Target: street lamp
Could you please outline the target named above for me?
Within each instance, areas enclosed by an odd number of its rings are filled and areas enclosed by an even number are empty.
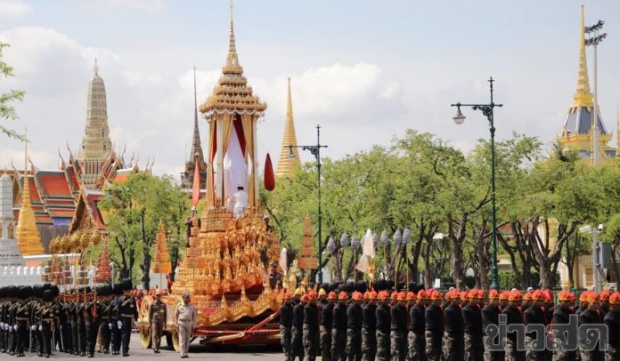
[[[580,233],[587,233],[591,235],[593,240],[592,253],[592,267],[593,273],[594,291],[598,292],[599,286],[599,265],[600,265],[598,257],[599,250],[598,241],[598,235],[603,232],[604,225],[599,224],[597,229],[595,229],[589,225],[584,226],[579,229]]]
[[[457,125],[463,124],[465,117],[461,111],[461,107],[470,107],[474,110],[480,110],[487,118],[489,122],[490,137],[491,143],[491,191],[492,213],[492,258],[493,263],[492,270],[492,278],[490,288],[493,289],[499,289],[498,276],[497,251],[496,206],[495,161],[495,143],[494,139],[495,135],[494,118],[494,108],[504,106],[501,104],[495,104],[493,100],[493,84],[494,80],[491,76],[489,80],[490,88],[490,104],[462,104],[459,102],[450,106],[457,106],[457,114],[453,119]]]
[[[585,45],[589,46],[593,46],[594,52],[594,95],[592,115],[593,146],[593,165],[597,165],[599,161],[599,137],[597,101],[598,96],[597,91],[597,45],[608,35],[605,33],[599,35],[599,30],[604,26],[604,21],[599,20],[595,25],[584,28],[584,32],[588,35],[588,39],[585,40]]]
[[[327,148],[327,145],[320,145],[320,125],[317,125],[317,145],[293,145],[289,144],[289,158],[294,158],[293,148],[300,148],[305,151],[310,151],[311,154],[315,156],[317,165],[318,197],[318,275],[319,277],[318,282],[323,283],[322,266],[322,229],[321,227],[322,223],[321,200],[321,169],[320,148]]]

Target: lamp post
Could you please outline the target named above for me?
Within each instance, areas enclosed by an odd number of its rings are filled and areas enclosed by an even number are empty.
[[[330,282],[333,282],[334,278],[334,266],[335,262],[334,257],[335,259],[336,245],[335,240],[332,235],[330,237],[327,244],[327,248],[330,253],[331,257],[331,267],[330,278]]]
[[[353,257],[353,279],[356,283],[357,281],[357,270],[355,267],[357,263],[358,259],[358,253],[361,246],[361,243],[359,239],[355,236],[354,235],[351,241],[351,246]]]
[[[322,230],[321,193],[321,167],[320,148],[327,148],[327,145],[320,145],[320,125],[317,125],[317,145],[289,145],[289,158],[294,157],[293,148],[300,148],[305,151],[306,150],[316,157],[315,158],[317,165],[318,197],[318,275],[319,277],[318,282],[323,283],[322,266]]]
[[[599,35],[599,30],[604,26],[604,21],[599,20],[595,25],[584,28],[584,32],[588,35],[588,39],[585,40],[585,45],[589,46],[593,46],[594,52],[594,93],[592,117],[593,147],[593,165],[597,165],[599,161],[599,133],[597,109],[597,100],[598,96],[597,91],[597,45],[608,35],[605,33]]]
[[[494,80],[491,76],[489,80],[490,88],[490,103],[486,104],[463,104],[459,102],[450,106],[457,106],[457,114],[453,119],[457,125],[463,124],[465,117],[461,111],[461,107],[470,107],[474,110],[480,110],[487,118],[489,122],[490,137],[491,143],[491,192],[492,214],[492,278],[490,288],[493,289],[499,289],[498,269],[497,258],[497,239],[496,235],[497,231],[496,222],[496,193],[495,170],[495,143],[494,139],[495,135],[494,116],[494,108],[504,106],[501,104],[495,104],[493,98],[493,84]]]
[[[596,229],[589,225],[584,226],[579,229],[580,233],[589,233],[592,237],[593,242],[592,257],[592,267],[593,275],[594,291],[598,292],[600,288],[599,285],[600,281],[599,272],[599,267],[600,265],[598,256],[599,252],[598,243],[598,236],[603,230],[603,225],[599,224],[598,228]]]

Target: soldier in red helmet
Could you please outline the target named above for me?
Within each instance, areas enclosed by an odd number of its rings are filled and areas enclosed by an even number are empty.
[[[376,316],[377,326],[376,330],[377,348],[376,361],[390,361],[390,347],[391,349],[390,340],[391,316],[390,299],[387,291],[384,290],[379,293],[379,304],[376,310]]]
[[[499,315],[501,312],[499,305],[499,292],[495,289],[489,290],[489,302],[482,310],[482,318],[484,334],[487,337],[484,349],[484,361],[497,361],[504,360],[504,354],[503,349],[499,350],[500,341],[498,336],[487,331],[492,326],[498,327],[499,323]]]
[[[393,361],[404,361],[407,356],[407,344],[406,339],[407,325],[406,292],[398,292],[397,297],[397,302],[391,307],[391,330],[390,334],[391,346],[391,356]]]
[[[603,322],[603,320],[599,311],[600,305],[600,299],[598,294],[593,291],[589,291],[586,297],[588,304],[588,308],[579,314],[579,324],[580,334],[587,332],[587,329],[590,328],[596,331],[598,330]],[[580,339],[580,352],[582,361],[588,361],[603,360],[603,351],[599,340],[593,348],[588,339]]]
[[[281,343],[285,358],[285,361],[292,361],[291,356],[291,337],[292,339],[291,331],[293,319],[293,294],[288,291],[286,291],[284,295],[284,304],[280,308],[280,327]]]
[[[417,295],[417,301],[415,305],[409,309],[409,318],[408,349],[408,361],[416,361],[425,360],[425,339],[424,335],[425,327],[425,303],[426,293],[424,290],[420,290]]]
[[[304,361],[313,361],[315,360],[320,348],[319,335],[319,310],[316,302],[317,300],[317,292],[313,290],[308,293],[308,303],[304,306],[303,335],[302,339],[304,350]]]
[[[524,323],[522,313],[520,309],[522,302],[522,296],[520,291],[516,290],[510,292],[508,307],[502,311],[502,314],[506,316],[506,325],[523,325]],[[525,360],[525,356],[523,340],[517,337],[517,331],[507,332],[506,341],[505,356],[506,360],[523,361]],[[518,341],[523,344],[517,344]]]
[[[443,356],[445,360],[449,360],[460,361],[464,360],[464,322],[460,305],[460,301],[461,293],[456,290],[451,290],[446,295],[446,299],[447,303],[444,309],[444,316],[445,324],[443,344]]]
[[[526,325],[541,325],[546,326],[546,321],[544,311],[544,298],[543,293],[539,290],[534,290],[531,295],[531,306],[526,309],[523,313],[524,321]],[[539,340],[547,335],[536,334],[533,330],[528,333],[526,333],[526,358],[529,360],[539,361],[544,361],[546,357],[546,350],[533,351],[532,342]]]
[[[553,314],[553,333],[555,346],[553,348],[553,360],[562,361],[574,361],[576,358],[576,352],[569,344],[569,333],[565,331],[570,321],[570,316],[574,313],[572,307],[574,304],[574,295],[570,292],[565,290],[559,293],[558,298],[559,304]]]
[[[465,352],[464,357],[466,361],[471,361],[482,360],[484,357],[483,334],[483,326],[481,306],[478,299],[479,295],[478,290],[474,289],[467,294],[471,302],[462,308],[462,313],[465,329],[465,339],[464,337]]]
[[[442,341],[444,329],[444,314],[441,306],[443,298],[440,292],[435,290],[429,290],[431,293],[431,304],[425,309],[425,334],[426,354],[429,361],[437,361],[441,360],[442,354]]]
[[[322,308],[320,314],[320,340],[322,360],[327,361],[331,361],[331,338],[333,318],[333,310],[335,305],[337,301],[337,296],[335,292],[331,291],[327,296],[328,301]]]
[[[377,307],[376,303],[377,295],[376,291],[370,291],[366,293],[366,303],[363,307],[362,339],[362,361],[375,361],[377,349],[376,328],[376,311]]]
[[[338,295],[338,304],[334,307],[333,312],[332,335],[331,350],[332,352],[331,361],[346,361],[346,338],[347,328],[347,304],[348,297],[346,292],[342,291]]]
[[[604,323],[607,327],[608,331],[608,348],[606,352],[606,361],[620,360],[620,292],[615,292],[609,296],[609,300],[610,308],[604,318]]]

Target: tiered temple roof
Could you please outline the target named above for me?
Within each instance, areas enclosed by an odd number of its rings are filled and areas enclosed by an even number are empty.
[[[291,88],[290,77],[288,80],[288,91],[287,104],[286,119],[280,155],[276,172],[276,177],[281,177],[285,176],[292,177],[300,167],[300,159],[298,149],[294,122],[291,95]],[[289,157],[291,152],[292,150],[293,157]]]

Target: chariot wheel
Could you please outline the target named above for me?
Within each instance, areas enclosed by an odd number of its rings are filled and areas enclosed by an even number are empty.
[[[181,350],[179,340],[179,334],[177,330],[175,330],[171,332],[172,346],[175,352],[180,352]]]
[[[141,326],[139,329],[140,341],[143,347],[146,349],[150,348],[152,343],[151,330],[151,328],[147,326]]]

